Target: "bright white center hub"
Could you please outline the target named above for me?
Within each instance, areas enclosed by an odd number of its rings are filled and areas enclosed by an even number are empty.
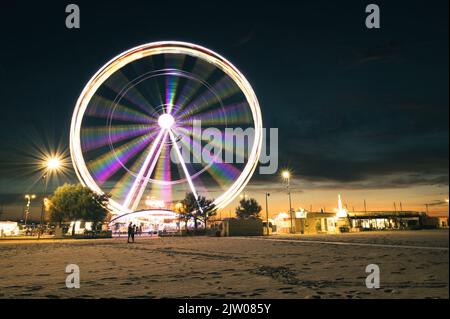
[[[158,119],[158,122],[159,126],[163,129],[170,129],[173,125],[175,122],[174,118],[172,115],[165,113],[166,114],[162,114]]]

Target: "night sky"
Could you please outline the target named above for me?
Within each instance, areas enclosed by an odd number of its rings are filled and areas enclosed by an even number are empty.
[[[362,209],[362,201],[366,199],[370,209],[393,209],[393,201],[401,201],[406,209],[423,210],[428,202],[433,213],[441,215],[448,211],[443,200],[448,197],[449,129],[448,1],[372,1],[381,7],[381,30],[365,28],[365,7],[370,1],[333,1],[259,2],[129,1],[60,1],[56,4],[3,0],[0,6],[0,107],[0,199],[5,215],[12,218],[22,207],[24,194],[28,192],[40,193],[42,186],[35,183],[31,164],[37,148],[67,147],[70,120],[76,100],[87,81],[106,62],[121,52],[139,44],[162,40],[177,40],[197,43],[218,52],[238,67],[251,83],[259,99],[265,127],[279,127],[279,168],[290,168],[293,174],[293,194],[294,206],[334,208],[339,192],[350,208]],[[256,173],[245,191],[263,203],[265,190],[271,190],[271,212],[286,210],[287,198],[278,176],[261,176]],[[81,11],[81,29],[71,31],[65,27],[65,6],[70,3],[79,4]],[[75,176],[69,174],[68,180],[76,182]]]

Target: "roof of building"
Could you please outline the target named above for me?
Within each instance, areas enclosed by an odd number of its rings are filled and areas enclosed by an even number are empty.
[[[348,212],[348,217],[351,218],[375,218],[380,217],[378,218],[395,217],[418,217],[425,216],[427,215],[423,212],[411,211],[366,211],[368,212],[362,211],[357,211],[353,212]]]

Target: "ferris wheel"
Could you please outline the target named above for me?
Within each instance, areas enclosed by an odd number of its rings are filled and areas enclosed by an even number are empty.
[[[262,144],[262,120],[258,100],[250,84],[237,68],[217,53],[198,45],[182,42],[167,41],[145,44],[121,53],[99,69],[86,85],[77,101],[71,122],[70,139],[71,158],[77,175],[81,183],[96,192],[110,194],[110,207],[118,213],[128,213],[144,208],[149,199],[161,201],[168,207],[172,207],[190,191],[197,198],[201,196],[214,199],[215,206],[222,209],[241,192],[253,174],[260,156]],[[244,147],[235,144],[237,137],[234,132],[247,132],[249,128],[251,133],[244,140]]]

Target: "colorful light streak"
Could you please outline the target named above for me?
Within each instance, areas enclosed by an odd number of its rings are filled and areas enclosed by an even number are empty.
[[[131,82],[120,70],[114,74],[114,77],[110,77],[108,81],[105,82],[105,85],[111,89],[119,96],[123,99],[123,98],[130,102],[134,105],[136,105],[144,112],[149,115],[153,114],[155,110],[154,108],[144,97],[136,88],[135,85],[140,82],[135,79]]]
[[[147,135],[137,138],[117,148],[106,153],[94,161],[89,162],[88,165],[94,175],[99,182],[99,183],[103,183],[133,157],[139,152],[145,148],[149,143],[151,139],[152,134],[147,134]]]
[[[232,82],[228,76],[223,76],[220,80],[211,87],[203,94],[198,97],[177,114],[181,119],[191,116],[207,108],[213,104],[218,103],[227,98],[232,96],[240,91],[238,87]]]
[[[124,105],[110,100],[106,98],[101,96],[96,95],[92,97],[92,101],[89,108],[86,113],[87,116],[100,118],[104,118],[110,120],[125,121],[129,122],[147,124],[151,124],[155,122],[155,118],[149,115],[135,110]]]
[[[104,126],[83,128],[81,132],[82,136],[83,145],[82,146],[84,151],[94,150],[112,143],[115,143],[145,134],[152,132],[155,128],[148,125],[139,124],[135,125],[117,125],[109,127],[110,128]]]

